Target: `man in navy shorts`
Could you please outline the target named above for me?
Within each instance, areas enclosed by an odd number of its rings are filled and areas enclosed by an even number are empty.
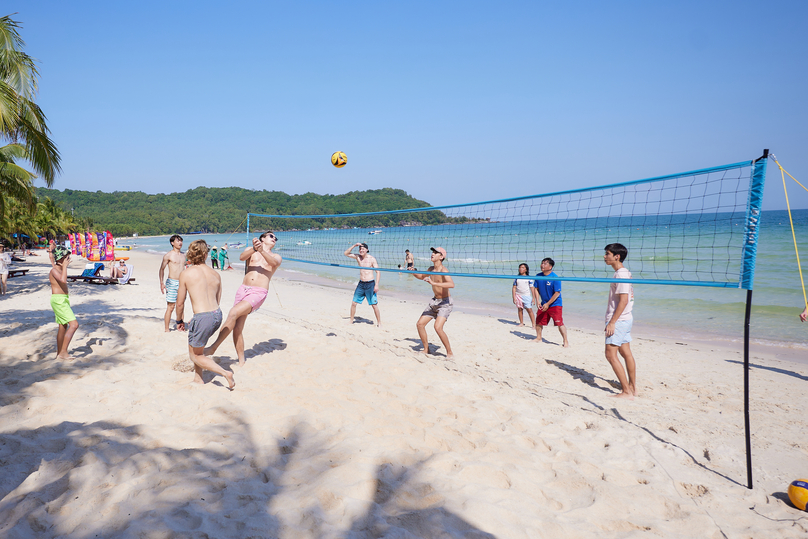
[[[542,277],[558,277],[553,271],[554,261],[550,258],[544,258],[541,263],[541,272],[537,274],[533,290],[534,302],[537,306],[536,323],[536,332],[537,336],[534,342],[542,343],[542,329],[549,324],[551,318],[558,329],[563,339],[563,347],[570,347],[565,326],[564,326],[562,314],[561,281],[542,279]]]
[[[345,256],[356,259],[360,267],[360,280],[357,286],[354,294],[350,312],[350,323],[353,324],[357,304],[362,303],[366,297],[368,302],[373,308],[377,322],[377,326],[381,328],[380,313],[377,303],[377,295],[381,272],[376,270],[376,280],[373,279],[374,272],[369,268],[379,268],[376,258],[369,254],[369,249],[366,243],[356,243],[344,251]],[[359,255],[351,252],[354,247],[359,247]]]

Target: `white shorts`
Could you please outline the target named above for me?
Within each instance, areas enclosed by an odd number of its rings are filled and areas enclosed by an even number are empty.
[[[527,309],[531,309],[532,307],[532,296],[530,295],[519,295],[517,296],[521,299],[523,306],[523,308]]]
[[[626,343],[630,343],[632,340],[630,333],[633,323],[633,319],[631,320],[616,321],[615,326],[615,331],[613,335],[606,337],[606,344],[609,345],[609,344],[619,346]]]

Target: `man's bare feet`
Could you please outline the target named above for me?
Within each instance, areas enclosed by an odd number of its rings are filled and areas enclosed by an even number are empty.
[[[167,333],[171,331],[171,329],[165,329],[166,334]]]
[[[65,356],[57,355],[56,357],[57,359],[68,360],[73,360],[78,359],[74,356],[69,355]]]
[[[542,343],[544,339],[536,337],[538,338],[532,340],[531,342]]]
[[[517,327],[524,327],[524,323],[519,323],[521,324],[517,324]]]
[[[565,342],[563,345],[564,348],[570,348],[570,346],[569,342]]]
[[[447,354],[446,359],[449,360],[454,360],[454,355],[452,354]]]
[[[225,375],[224,375],[228,382],[230,391],[231,390],[233,390],[235,386],[234,376],[232,372],[227,372],[226,370]]]
[[[630,400],[634,400],[634,396],[631,394],[626,392],[622,392],[620,393],[612,396],[615,398],[625,399]]]

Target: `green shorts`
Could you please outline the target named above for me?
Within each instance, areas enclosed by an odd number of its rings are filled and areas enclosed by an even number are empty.
[[[55,314],[56,322],[61,325],[67,324],[72,321],[77,320],[70,306],[69,296],[65,294],[51,294],[51,306]]]

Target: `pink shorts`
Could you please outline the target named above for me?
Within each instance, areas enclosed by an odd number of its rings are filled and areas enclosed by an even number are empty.
[[[234,306],[243,301],[248,301],[252,307],[251,313],[259,309],[264,302],[268,294],[268,290],[261,287],[253,287],[245,285],[241,285],[237,291],[235,297]]]

